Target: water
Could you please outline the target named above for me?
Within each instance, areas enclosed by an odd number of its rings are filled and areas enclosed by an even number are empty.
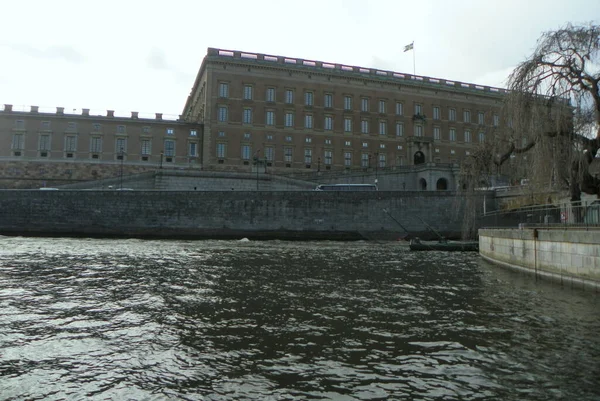
[[[83,399],[188,400],[292,400],[383,400],[387,399],[460,400],[498,399],[507,400],[600,400],[600,323],[599,296],[592,292],[564,288],[484,263],[477,255],[434,252],[412,253],[396,244],[320,242],[316,243],[213,241],[167,241],[0,238],[0,400],[79,400]]]

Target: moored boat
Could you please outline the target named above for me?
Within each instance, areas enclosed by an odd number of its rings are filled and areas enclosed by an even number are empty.
[[[422,241],[417,238],[411,240],[409,246],[410,250],[417,251],[448,251],[452,252],[463,251],[473,251],[477,252],[479,249],[479,245],[478,241],[449,241],[445,240],[435,241]]]

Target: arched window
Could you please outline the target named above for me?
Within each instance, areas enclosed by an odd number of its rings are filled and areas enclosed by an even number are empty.
[[[423,178],[422,177],[419,181],[419,186],[421,190],[427,190],[427,181]]]
[[[436,190],[447,190],[448,188],[448,182],[445,178],[441,178],[437,180],[436,186]]]
[[[422,151],[417,151],[414,155],[414,165],[417,165],[425,163],[425,156]]]

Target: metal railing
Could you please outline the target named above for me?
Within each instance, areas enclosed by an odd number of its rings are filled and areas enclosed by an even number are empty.
[[[578,205],[566,202],[567,203],[530,206],[512,210],[501,210],[487,213],[479,217],[480,227],[516,227],[524,224],[528,226],[539,227],[587,227],[600,228],[600,200],[596,200],[590,203]]]

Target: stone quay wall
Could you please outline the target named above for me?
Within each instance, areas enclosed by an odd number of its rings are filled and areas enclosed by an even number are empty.
[[[525,228],[519,229],[479,229],[479,243],[480,255],[491,262],[553,280],[565,284],[600,289],[600,229],[596,228]]]
[[[441,192],[377,191],[367,192],[288,191],[169,191],[61,190],[0,190],[0,235],[121,236],[167,238],[199,238],[307,239],[397,239],[408,235],[403,226],[413,235],[431,239],[434,235],[426,227],[419,217],[446,236],[456,238],[461,236],[465,198],[447,191]]]

